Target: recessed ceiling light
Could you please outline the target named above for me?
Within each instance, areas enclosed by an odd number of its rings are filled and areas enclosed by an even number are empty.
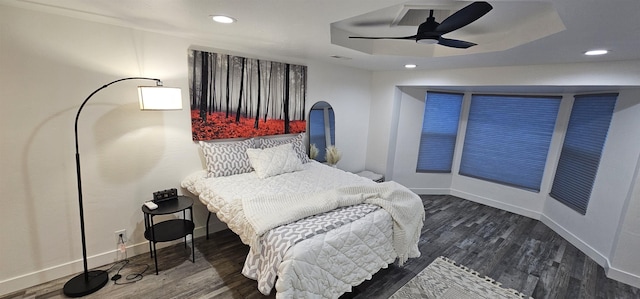
[[[408,69],[412,69],[417,67],[417,65],[413,64],[405,64],[404,67]]]
[[[599,55],[603,55],[608,53],[608,50],[600,49],[596,50],[591,50],[584,53],[585,55],[592,56]]]
[[[233,18],[227,16],[221,15],[213,15],[210,17],[214,20],[213,21],[220,23],[228,24],[236,22],[237,21]]]

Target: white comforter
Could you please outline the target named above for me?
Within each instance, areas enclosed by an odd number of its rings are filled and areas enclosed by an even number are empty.
[[[392,216],[393,224],[393,240],[394,248],[399,257],[400,266],[410,257],[414,257],[419,254],[417,245],[424,218],[424,212],[421,200],[417,195],[398,183],[391,181],[373,185],[362,186],[358,185],[343,187],[321,192],[296,194],[278,194],[266,196],[243,198],[243,207],[245,216],[257,234],[250,244],[254,251],[259,251],[259,237],[268,231],[279,226],[291,223],[306,217],[330,211],[340,207],[352,206],[364,203],[374,204],[383,208]]]
[[[307,193],[319,192],[352,185],[372,185],[377,184],[371,180],[313,161],[303,164],[304,170],[288,173],[261,179],[253,172],[224,177],[208,178],[205,170],[194,173],[183,180],[182,186],[195,195],[207,206],[208,210],[216,214],[219,219],[227,224],[230,229],[240,236],[243,243],[249,245],[252,237],[255,233],[242,212],[242,198],[265,196],[276,194]]]
[[[346,224],[326,233],[318,235],[297,244],[289,249],[278,269],[278,277],[276,288],[278,298],[335,298],[367,279],[381,268],[385,268],[396,259],[397,255],[392,244],[392,221],[389,213],[383,210],[378,210],[354,222]],[[183,181],[182,186],[199,197],[201,201],[236,233],[237,233],[245,244],[249,244],[255,232],[242,211],[242,198],[270,195],[280,193],[303,193],[318,192],[350,185],[371,185],[375,183],[365,178],[320,164],[316,162],[304,164],[304,170],[263,179],[258,179],[255,173],[250,173],[218,178],[206,178],[205,172],[199,172],[188,177]],[[420,254],[414,252],[412,257]]]

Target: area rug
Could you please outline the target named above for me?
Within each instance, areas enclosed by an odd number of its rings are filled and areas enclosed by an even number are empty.
[[[526,296],[515,290],[502,288],[499,283],[492,279],[487,277],[480,277],[479,273],[464,266],[458,265],[454,262],[444,257],[438,257],[427,267],[390,297],[392,299],[420,298],[447,299],[471,299],[484,298],[488,299],[509,298],[531,298]]]

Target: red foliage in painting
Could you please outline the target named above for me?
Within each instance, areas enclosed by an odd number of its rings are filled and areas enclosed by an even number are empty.
[[[255,128],[255,118],[240,117],[240,122],[235,122],[236,116],[231,114],[226,118],[224,112],[215,112],[207,115],[206,122],[201,119],[199,114],[199,110],[191,110],[192,124],[192,134],[195,141],[218,139],[237,138],[247,138],[251,137],[284,134],[284,120],[276,119],[267,119],[265,123],[263,118],[259,119],[258,128]],[[290,123],[290,133],[301,133],[306,131],[306,121],[302,120],[292,120]]]

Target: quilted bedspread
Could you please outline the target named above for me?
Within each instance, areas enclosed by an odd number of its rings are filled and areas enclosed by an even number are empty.
[[[262,294],[268,295],[271,291],[278,275],[278,268],[283,260],[286,253],[293,245],[312,237],[326,232],[357,220],[378,209],[379,207],[369,204],[363,204],[347,207],[343,207],[327,212],[305,218],[290,224],[277,227],[269,231],[260,238],[259,250],[252,249],[247,256],[242,272],[246,277],[254,279],[258,281],[258,288]]]
[[[313,233],[289,242],[286,249],[279,253],[278,263],[264,268],[277,268],[277,278],[275,285],[277,298],[335,298],[369,278],[381,268],[385,268],[398,257],[393,245],[393,220],[389,213],[383,209],[375,209],[354,220],[341,222],[337,225],[332,225],[330,230],[315,228]],[[259,180],[254,172],[226,177],[207,178],[205,171],[192,174],[183,180],[182,186],[199,197],[200,201],[233,231],[248,245],[255,232],[243,213],[242,198],[280,194],[320,192],[346,186],[376,184],[368,179],[314,162],[303,164],[304,170],[291,173],[287,173]],[[243,270],[245,276],[258,280],[263,292],[268,291],[273,283],[273,275],[265,275],[262,279],[257,271],[256,260],[264,257],[249,256]],[[416,257],[420,255],[416,245],[408,257]]]

